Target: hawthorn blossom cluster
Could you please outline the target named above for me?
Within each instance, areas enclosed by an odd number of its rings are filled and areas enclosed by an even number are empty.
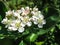
[[[26,26],[30,27],[30,26],[34,25],[31,23],[33,23],[39,27],[37,28],[42,28],[45,23],[46,25],[46,20],[45,22],[44,17],[41,13],[41,11],[37,10],[39,9],[35,7],[33,8],[27,7],[23,7],[19,10],[10,10],[6,12],[6,16],[5,17],[2,21],[2,23],[6,25],[5,28],[8,28],[8,31],[14,31],[18,30],[20,33],[24,31]]]

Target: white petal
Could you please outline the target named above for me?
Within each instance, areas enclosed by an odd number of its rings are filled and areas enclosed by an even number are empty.
[[[13,31],[16,31],[18,29],[14,27],[13,26]]]
[[[21,10],[17,10],[17,13],[21,14]]]
[[[25,27],[25,24],[23,23],[20,24],[22,25],[20,26]]]
[[[11,29],[12,31],[12,27],[8,27],[9,32]]]
[[[4,27],[7,28],[9,26],[7,25]]]
[[[25,7],[26,10],[30,10],[29,9],[28,5],[27,7]]]
[[[45,17],[41,14],[39,14],[39,18],[42,19]]]
[[[38,11],[39,14],[41,14],[41,11]]]
[[[28,22],[27,25],[27,26],[31,26],[32,24],[32,22]]]
[[[20,14],[16,12],[12,13],[15,15],[13,16],[18,16]]]
[[[8,20],[6,17],[5,19],[3,19],[1,23],[6,24]]]
[[[16,31],[17,29],[18,28],[12,27],[8,27],[9,31]]]
[[[43,25],[39,24],[38,25],[39,28],[43,28]]]
[[[34,24],[38,24],[38,22],[36,21],[34,21]]]
[[[38,11],[38,8],[34,7],[33,10],[34,11]]]
[[[25,10],[23,6],[21,9],[21,12],[24,12]]]
[[[6,16],[12,14],[12,11],[10,9],[7,13],[6,11]]]
[[[33,11],[32,10],[31,14],[35,15],[35,12]]]
[[[15,26],[15,23],[11,23],[11,26]]]
[[[36,16],[32,16],[32,20],[35,21],[38,19]]]
[[[25,28],[21,27],[17,30],[22,33],[23,31],[24,33],[24,29]]]
[[[46,24],[46,22],[47,21],[43,20],[42,24]]]

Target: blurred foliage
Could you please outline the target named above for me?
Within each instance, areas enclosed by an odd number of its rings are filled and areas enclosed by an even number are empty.
[[[0,0],[0,44],[2,45],[60,45],[60,0]],[[32,8],[36,6],[37,8],[38,6],[39,10],[41,10],[43,15],[45,16],[46,21],[46,25],[44,25],[44,27],[42,29],[36,28],[33,29],[33,26],[32,28],[28,28],[24,33],[14,32],[8,32],[6,28],[3,27],[6,25],[1,24],[2,19],[5,17],[5,13],[6,11],[15,9],[16,10],[21,8],[22,7],[26,7],[24,6],[28,6]],[[31,29],[32,29],[32,30],[31,31]],[[2,43],[3,43],[4,44],[2,44]]]

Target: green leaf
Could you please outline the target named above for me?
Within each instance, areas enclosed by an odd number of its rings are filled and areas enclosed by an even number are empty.
[[[46,4],[45,11],[47,14],[48,12],[48,8],[49,8]]]
[[[36,45],[41,45],[45,42],[35,42]]]
[[[32,34],[30,37],[30,41],[33,42],[36,40],[37,36],[36,34]]]
[[[54,21],[58,22],[60,20],[60,16],[56,15],[50,17],[52,21]]]
[[[13,40],[12,40],[8,38],[4,38],[2,41],[4,42],[2,42],[3,44],[1,45],[13,45]]]
[[[0,21],[2,21],[2,18],[0,14]]]
[[[41,31],[37,32],[37,35],[42,35],[48,32],[48,30],[39,30]]]
[[[17,4],[19,5],[22,1],[23,0],[17,0]]]
[[[0,31],[2,28],[2,26],[0,26]]]
[[[8,9],[9,11],[8,2],[2,2],[4,1],[1,2],[2,4],[1,3],[2,7],[3,10],[0,10],[6,12]]]
[[[15,9],[16,11],[17,0],[11,0],[10,5],[11,9]]]
[[[24,45],[26,44],[22,41],[18,44],[20,45]]]
[[[5,12],[7,9],[4,3],[5,2],[0,1],[0,18],[2,18],[2,20],[5,16]]]
[[[60,24],[55,25],[60,29]]]
[[[4,35],[2,34],[0,34],[0,39],[4,39]]]
[[[28,28],[23,34],[22,32],[22,35],[26,35],[29,34]]]
[[[38,37],[37,34],[31,33],[33,34],[29,35],[26,39],[27,41],[34,42],[37,38]]]
[[[12,5],[16,5],[16,1],[18,0],[11,0]]]
[[[34,4],[33,2],[28,2],[28,4],[31,8]]]
[[[60,22],[60,17],[57,15],[53,15],[49,17],[46,19],[46,22],[45,29],[50,28],[52,25],[52,27],[56,25],[56,24]]]
[[[53,31],[54,33],[55,27],[51,27],[50,29],[53,34]]]

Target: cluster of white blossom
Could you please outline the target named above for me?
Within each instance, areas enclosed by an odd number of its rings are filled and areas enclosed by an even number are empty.
[[[35,7],[33,8],[27,7],[23,7],[19,10],[11,10],[13,11],[10,10],[6,12],[6,16],[5,17],[2,21],[2,23],[6,25],[5,27],[8,28],[9,31],[14,31],[18,30],[19,32],[23,32],[25,30],[25,26],[29,26],[28,27],[32,26],[32,22],[40,28],[42,28],[45,23],[46,25],[46,20],[45,22],[44,17],[41,13],[41,11],[37,10],[39,9]]]

